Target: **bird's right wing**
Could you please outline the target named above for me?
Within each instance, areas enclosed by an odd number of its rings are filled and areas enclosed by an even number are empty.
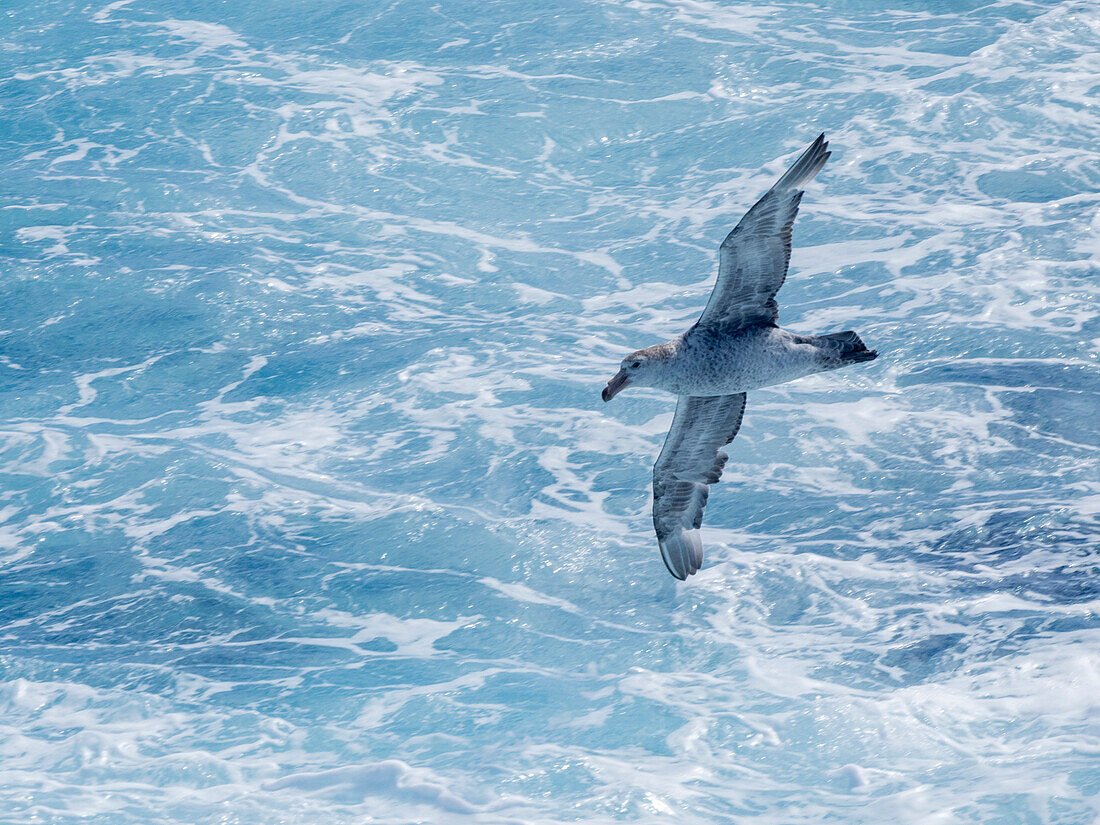
[[[710,299],[699,320],[702,325],[726,325],[735,328],[761,323],[775,324],[778,314],[775,296],[785,280],[790,258],[792,227],[802,195],[802,187],[817,174],[831,154],[823,133],[817,139],[766,194],[749,210],[720,246],[718,277]]]
[[[731,395],[706,397],[680,395],[672,425],[654,469],[653,487],[654,491],[653,520],[663,559],[671,574],[681,580],[700,569],[703,554],[699,531],[709,492],[709,485],[717,483],[728,457],[720,448],[732,441],[740,428],[746,401],[745,392]]]

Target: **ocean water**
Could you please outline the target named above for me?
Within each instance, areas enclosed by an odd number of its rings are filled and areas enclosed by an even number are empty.
[[[1100,816],[1100,468],[1097,278],[1100,260],[1100,7],[1095,2],[586,0],[471,2],[14,2],[0,23],[0,451],[0,823],[746,823],[1094,824]],[[601,404],[600,390],[623,354],[684,330],[707,300],[720,239],[791,159],[823,130],[834,156],[804,198],[780,320],[800,333],[857,329],[881,357],[873,363],[754,393],[705,521],[706,567],[685,584],[664,572],[649,520],[649,472],[672,416],[671,398],[640,390]]]

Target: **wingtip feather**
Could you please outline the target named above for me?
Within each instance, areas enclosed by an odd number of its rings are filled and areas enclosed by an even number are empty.
[[[823,132],[818,137],[797,159],[775,185],[772,189],[780,191],[800,187],[814,178],[824,165],[831,155]]]
[[[671,575],[682,581],[699,570],[702,564],[703,552],[699,530],[685,530],[681,529],[659,540],[662,558]]]

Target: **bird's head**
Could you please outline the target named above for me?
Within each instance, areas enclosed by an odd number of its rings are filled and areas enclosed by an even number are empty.
[[[622,360],[618,373],[612,377],[602,392],[603,401],[607,402],[628,386],[655,386],[657,382],[657,375],[665,358],[665,354],[659,345],[631,353]]]

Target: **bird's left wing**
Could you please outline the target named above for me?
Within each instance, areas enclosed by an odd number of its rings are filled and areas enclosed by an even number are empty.
[[[663,559],[671,574],[681,580],[700,569],[703,554],[699,531],[711,484],[718,482],[728,457],[720,448],[733,440],[740,427],[746,402],[746,393],[712,397],[680,396],[671,428],[654,468],[654,491],[653,520]]]

